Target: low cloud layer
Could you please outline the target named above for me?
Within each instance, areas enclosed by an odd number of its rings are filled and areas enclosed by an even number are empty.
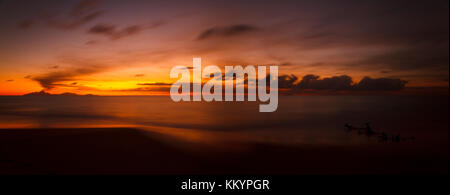
[[[346,75],[329,77],[323,78],[321,80],[320,76],[310,74],[305,76],[300,80],[294,75],[285,75],[279,76],[279,88],[298,90],[345,90],[376,91],[396,91],[404,89],[407,82],[403,80],[399,79],[391,78],[376,78],[364,77],[360,82],[354,83],[352,77]]]
[[[404,88],[407,81],[406,81],[399,79],[381,78],[373,79],[369,77],[365,77],[358,83],[354,86],[355,89],[360,90],[400,90]]]

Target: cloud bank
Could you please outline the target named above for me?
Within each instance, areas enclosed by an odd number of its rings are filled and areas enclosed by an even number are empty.
[[[294,75],[283,75],[279,76],[279,88],[285,89],[300,90],[333,90],[340,91],[338,90],[359,91],[398,91],[404,89],[407,81],[395,78],[378,78],[364,77],[360,82],[354,83],[352,77],[346,75],[329,77],[323,78],[321,80],[320,76],[310,74],[305,76],[300,80],[298,80],[298,77]]]

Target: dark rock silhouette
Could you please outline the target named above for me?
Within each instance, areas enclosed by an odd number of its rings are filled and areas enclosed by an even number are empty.
[[[48,93],[43,90],[39,92],[34,92],[22,95],[25,96],[96,96],[91,94],[82,95],[74,93],[69,93],[69,92],[58,94],[52,94]]]
[[[344,126],[347,130],[347,132],[351,132],[356,131],[358,135],[364,135],[370,138],[371,137],[377,135],[378,141],[381,142],[387,143],[388,141],[388,137],[389,137],[387,133],[383,131],[384,132],[380,132],[374,131],[370,124],[370,122],[368,122],[362,127],[356,127],[348,123],[345,123]],[[415,140],[415,138],[414,136],[408,137],[401,137],[400,133],[396,135],[391,135],[391,142],[394,143],[398,143],[402,141]]]
[[[388,140],[388,135],[384,132],[382,132],[378,137],[379,142],[387,142]]]

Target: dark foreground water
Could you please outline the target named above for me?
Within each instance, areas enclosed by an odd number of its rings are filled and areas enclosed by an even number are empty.
[[[60,145],[79,155],[76,159],[87,159],[86,152],[91,152],[93,157],[108,153],[112,159],[128,159],[133,162],[145,162],[140,169],[137,165],[129,166],[138,173],[147,168],[147,163],[164,162],[156,160],[166,156],[167,162],[192,160],[197,164],[204,162],[212,162],[226,164],[222,166],[211,166],[209,171],[213,173],[234,171],[239,172],[253,170],[255,162],[259,162],[260,168],[250,173],[267,173],[278,172],[295,174],[306,173],[448,173],[449,113],[448,97],[398,96],[280,96],[278,111],[271,113],[260,113],[256,102],[223,102],[217,103],[193,102],[175,103],[168,97],[0,97],[0,129],[4,129],[2,134],[8,143],[3,147],[9,159],[25,158],[17,161],[29,161],[34,165],[36,159],[48,159],[41,164],[57,162],[45,157],[26,157],[30,147],[40,147],[39,151],[45,156],[53,152]],[[142,154],[156,148],[149,144],[135,145],[140,138],[127,138],[126,132],[121,140],[119,127],[142,130],[151,139],[175,149],[171,154],[168,149],[161,150],[159,154],[147,156],[148,162],[142,160]],[[118,150],[102,149],[96,153],[92,151],[92,143],[97,147],[115,148],[126,139],[138,156],[132,156],[128,150],[121,154]],[[159,173],[176,168],[191,173],[200,173],[209,169],[193,169],[176,164],[163,170],[160,165],[152,165],[153,169],[147,173]],[[365,129],[348,131],[344,125],[348,123],[357,128],[364,127],[368,121],[374,134],[368,136]],[[57,135],[54,130],[63,131],[68,128],[76,128],[77,136],[72,132],[74,139],[70,138],[70,134]],[[119,167],[124,167],[123,163],[111,167],[105,172],[112,173]],[[98,159],[99,166],[91,169],[98,170],[106,163]],[[75,169],[68,166],[62,170],[76,173]],[[30,131],[41,131],[35,135],[26,137]],[[92,131],[92,134],[78,135],[80,131]],[[236,155],[246,159],[233,160]],[[100,133],[91,128],[103,129]],[[15,130],[25,133],[10,133]],[[381,139],[382,132],[387,139]],[[91,160],[86,166],[93,166]],[[111,158],[104,156],[103,161]],[[184,159],[183,155],[192,155]],[[107,129],[112,129],[110,136]],[[17,163],[6,163],[10,166]],[[35,151],[28,155],[36,155]]]
[[[367,142],[366,137],[345,132],[344,124],[348,123],[356,127],[364,127],[366,122],[370,122],[372,129],[379,132],[384,132],[390,136],[399,134],[403,137],[415,136],[418,140],[433,142],[448,142],[448,119],[449,113],[447,97],[363,96],[280,96],[278,111],[271,113],[260,113],[258,109],[259,103],[253,102],[237,102],[203,103],[193,102],[175,103],[168,97],[0,97],[0,128],[46,128],[67,127],[72,128],[95,127],[136,127],[152,129],[179,137],[183,139],[197,139],[197,141],[210,141],[207,139],[238,139],[243,141],[274,142],[284,144],[306,143],[311,144],[346,144]],[[203,134],[206,140],[201,140]]]

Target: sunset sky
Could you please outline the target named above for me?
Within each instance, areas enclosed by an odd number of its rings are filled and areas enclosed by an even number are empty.
[[[223,0],[203,1],[127,1],[111,0],[59,1],[0,0],[0,95],[17,95],[44,90],[51,93],[72,92],[82,94],[115,95],[145,95],[160,94],[164,85],[148,85],[154,83],[171,83],[169,76],[171,68],[177,65],[192,66],[192,57],[201,57],[204,65],[279,65],[280,75],[293,74],[300,78],[311,73],[322,78],[349,75],[356,84],[364,77],[398,79],[407,81],[406,87],[449,87],[449,5],[447,0],[423,1],[281,1],[227,1]]]

